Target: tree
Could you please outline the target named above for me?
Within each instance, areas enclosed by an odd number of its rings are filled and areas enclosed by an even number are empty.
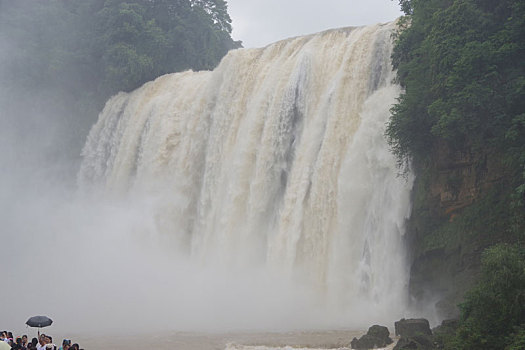
[[[226,1],[220,0],[0,0],[0,82],[0,109],[2,128],[9,126],[19,149],[30,146],[37,139],[42,138],[37,151],[47,153],[40,158],[48,160],[61,156],[69,160],[78,158],[87,133],[107,99],[118,91],[130,91],[163,74],[190,69],[196,70],[213,69],[230,49],[241,46],[231,38],[231,20],[228,15]],[[48,128],[47,132],[39,132],[36,137],[27,131]],[[56,133],[61,134],[51,142],[43,138]],[[36,150],[30,149],[23,154],[31,154]]]
[[[523,343],[525,330],[525,250],[517,246],[507,245],[497,245],[486,250],[482,258],[482,272],[481,277],[477,285],[466,294],[465,301],[461,306],[462,313],[460,326],[458,330],[456,344],[459,349],[501,349],[516,344]]]
[[[120,90],[129,91],[135,88],[165,72],[162,69],[166,59],[168,50],[168,45],[166,36],[162,29],[157,26],[155,20],[146,18],[146,7],[140,3],[131,3],[127,1],[113,0],[106,2],[103,8],[96,14],[97,26],[96,36],[98,40],[104,77],[101,88],[109,94],[113,94]]]
[[[525,61],[520,57],[525,57],[525,6],[523,1],[515,0],[496,1],[476,0],[407,0],[400,3],[410,15],[410,26],[397,37],[392,63],[398,71],[398,80],[405,90],[392,110],[392,116],[386,132],[390,145],[402,164],[409,160],[425,161],[437,143],[444,143],[452,150],[480,152],[486,148],[500,153],[512,175],[515,188],[522,201],[525,197],[525,73]]]
[[[394,51],[392,57],[398,81],[405,90],[391,110],[392,115],[387,127],[386,136],[401,165],[412,164],[418,178],[412,222],[417,230],[413,243],[420,258],[437,247],[445,249],[444,257],[450,252],[460,258],[463,251],[473,252],[469,259],[477,260],[478,251],[497,242],[506,242],[511,245],[499,245],[488,250],[482,257],[482,270],[479,284],[466,295],[465,302],[461,307],[460,329],[448,349],[520,349],[524,343],[525,303],[525,261],[522,247],[525,231],[525,60],[525,3],[520,0],[400,0],[406,16],[401,20],[401,32],[396,33]],[[453,218],[442,209],[440,199],[433,196],[433,187],[463,182],[468,176],[462,169],[475,172],[476,192],[469,207],[455,209]],[[462,168],[457,159],[464,156],[475,163]],[[488,170],[500,177],[493,181],[484,181]],[[439,174],[449,157],[453,160],[446,171]],[[442,183],[439,177],[448,176]],[[452,169],[456,164],[460,170]]]

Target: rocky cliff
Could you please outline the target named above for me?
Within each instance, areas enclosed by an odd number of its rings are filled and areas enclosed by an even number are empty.
[[[408,237],[412,255],[410,291],[416,305],[435,307],[439,318],[449,318],[458,316],[459,311],[457,306],[461,301],[464,294],[474,283],[479,272],[481,252],[487,247],[498,242],[513,240],[512,219],[509,196],[508,178],[500,155],[493,150],[465,151],[455,151],[439,143],[434,149],[426,164],[416,164],[414,168],[418,175],[413,194],[414,209],[408,227]]]

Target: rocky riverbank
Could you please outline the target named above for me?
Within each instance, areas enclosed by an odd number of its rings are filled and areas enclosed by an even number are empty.
[[[400,337],[392,350],[425,350],[444,349],[443,341],[446,336],[454,334],[458,324],[457,320],[444,320],[441,325],[431,330],[428,320],[422,319],[401,319],[395,323],[395,336]],[[383,348],[393,343],[387,327],[378,325],[371,326],[366,334],[359,338],[354,338],[351,343],[351,349],[363,350]]]

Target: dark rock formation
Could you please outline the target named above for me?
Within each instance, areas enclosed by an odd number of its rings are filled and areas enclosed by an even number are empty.
[[[403,338],[412,338],[418,335],[426,335],[431,336],[432,334],[428,320],[424,319],[402,319],[402,320],[395,322],[395,334],[400,336]]]
[[[410,350],[414,349],[421,350],[430,350],[435,349],[432,340],[431,336],[425,335],[419,335],[409,338],[400,338],[400,339],[394,348],[394,350]]]
[[[392,341],[389,337],[390,334],[388,328],[384,326],[376,325],[374,325],[369,328],[367,335],[370,335],[377,338],[385,340],[385,342],[387,345],[392,343]]]
[[[432,336],[432,332],[428,320],[424,319],[402,319],[402,320],[395,322],[395,334],[400,336],[400,339],[394,348],[394,350],[406,350],[410,349],[427,350],[434,349],[434,342]]]
[[[372,325],[369,329],[367,333],[359,339],[355,338],[351,341],[351,349],[370,349],[384,347],[392,343],[393,342],[389,335],[390,334],[387,327],[376,325]]]
[[[416,307],[426,307],[431,301],[440,318],[455,318],[459,316],[458,304],[462,301],[465,293],[476,281],[480,268],[480,257],[483,250],[497,241],[507,241],[509,238],[491,236],[485,240],[479,239],[480,230],[474,229],[476,234],[453,226],[454,222],[460,222],[465,212],[474,205],[478,204],[495,188],[506,181],[505,168],[498,153],[488,148],[474,152],[468,149],[461,151],[451,149],[443,143],[438,143],[431,151],[428,164],[416,165],[418,176],[414,185],[412,214],[407,224],[407,238],[412,258],[409,287]],[[446,236],[446,232],[450,232],[450,237]],[[498,228],[499,232],[506,231]]]
[[[401,337],[393,350],[426,350],[445,349],[445,340],[454,335],[459,324],[458,319],[444,320],[441,325],[435,328],[431,331],[429,326],[429,322],[425,319],[403,319],[395,323],[395,329],[396,335],[400,335]]]
[[[418,349],[418,344],[414,341],[410,340],[407,338],[401,338],[397,343],[394,348],[394,350],[405,350]]]

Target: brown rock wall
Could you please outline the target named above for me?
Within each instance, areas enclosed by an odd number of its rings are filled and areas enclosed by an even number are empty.
[[[414,210],[408,226],[408,235],[411,246],[413,262],[411,268],[410,291],[415,302],[420,305],[432,303],[441,318],[457,317],[459,311],[456,306],[462,299],[465,292],[475,282],[480,266],[480,255],[484,248],[483,243],[475,239],[467,229],[451,233],[442,228],[462,217],[464,210],[475,203],[505,178],[504,168],[497,153],[488,150],[472,151],[454,151],[442,144],[438,144],[433,151],[430,164],[419,170],[414,193]],[[455,237],[433,237],[433,235],[443,234],[443,231]],[[439,241],[433,245],[427,242]]]
[[[439,145],[436,149],[434,161],[432,167],[435,172],[435,176],[430,185],[430,197],[438,199],[441,212],[435,214],[440,215],[448,215],[451,219],[462,209],[472,204],[481,195],[489,190],[495,184],[503,179],[501,160],[497,154],[488,150],[475,153],[469,150],[465,151],[453,151],[444,145]]]

